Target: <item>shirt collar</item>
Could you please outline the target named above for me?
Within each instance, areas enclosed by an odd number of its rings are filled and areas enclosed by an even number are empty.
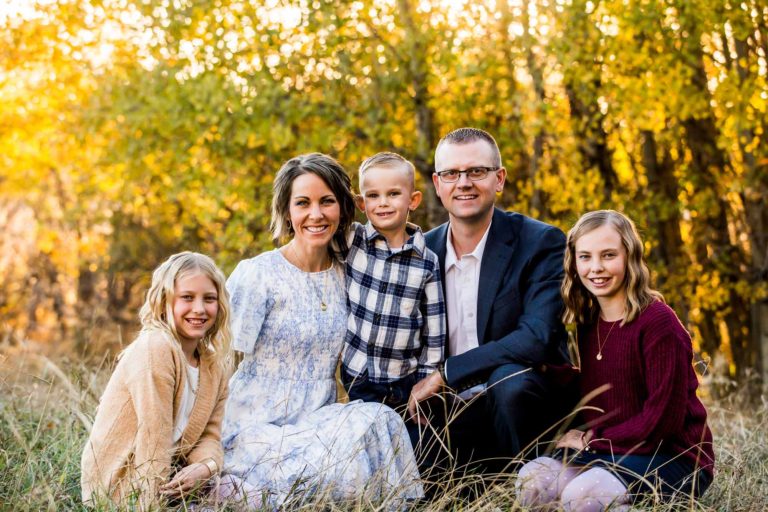
[[[445,271],[446,272],[456,264],[458,260],[452,241],[452,236],[451,227],[449,223],[448,229],[446,246]],[[481,262],[492,222],[491,220],[483,236],[472,252],[465,255],[465,257],[470,256]]]
[[[405,229],[408,237],[400,251],[404,251],[412,248],[419,256],[423,258],[426,247],[426,243],[421,228],[415,224],[408,222],[407,221]],[[387,242],[386,241],[385,237],[373,227],[372,223],[368,221],[365,226],[365,239],[368,244],[374,244],[377,239]]]

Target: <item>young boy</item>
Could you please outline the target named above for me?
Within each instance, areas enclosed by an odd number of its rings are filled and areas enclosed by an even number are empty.
[[[341,377],[350,399],[385,403],[393,408],[406,405],[413,385],[436,369],[437,365],[443,361],[446,331],[445,308],[438,258],[426,245],[420,227],[407,222],[409,212],[414,210],[421,202],[421,192],[415,190],[414,166],[399,154],[383,152],[366,159],[359,169],[360,195],[356,200],[358,208],[364,211],[369,221],[365,226],[355,223],[348,240],[349,250],[346,260],[346,284],[348,292],[349,313],[343,353]]]

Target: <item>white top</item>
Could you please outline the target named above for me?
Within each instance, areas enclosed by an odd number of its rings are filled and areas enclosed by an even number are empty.
[[[481,264],[491,224],[489,223],[485,233],[472,252],[464,255],[458,260],[453,244],[450,226],[448,228],[445,264],[445,295],[448,330],[448,355],[452,356],[461,354],[479,346],[477,327],[477,304]],[[476,394],[485,387],[481,385],[464,392],[459,396]],[[447,363],[445,369],[446,377],[449,371]]]
[[[180,412],[174,427],[174,432],[173,441],[176,445],[180,440],[189,420],[194,404],[199,384],[199,368],[195,368],[187,363],[187,376],[186,385],[182,393]]]

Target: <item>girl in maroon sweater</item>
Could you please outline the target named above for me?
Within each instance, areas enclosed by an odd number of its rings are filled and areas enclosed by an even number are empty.
[[[711,483],[714,460],[711,433],[706,423],[706,410],[696,395],[698,381],[692,367],[692,349],[690,337],[672,309],[664,303],[661,294],[650,288],[648,270],[643,258],[643,245],[632,221],[622,214],[610,209],[586,213],[569,232],[564,262],[565,276],[561,289],[566,308],[564,322],[576,322],[580,357],[580,390],[585,407],[581,412],[584,428],[567,432],[559,439],[554,457],[540,457],[526,464],[520,471],[517,482],[518,499],[527,507],[561,507],[568,511],[628,510],[631,502],[639,497],[653,496],[668,499],[678,496],[700,496]]]

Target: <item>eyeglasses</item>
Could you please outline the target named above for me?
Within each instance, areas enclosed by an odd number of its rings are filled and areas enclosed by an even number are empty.
[[[453,183],[459,180],[461,174],[465,174],[470,181],[479,181],[485,179],[489,173],[499,170],[499,168],[493,167],[472,167],[461,171],[453,169],[444,170],[436,173],[443,182],[448,183]]]

